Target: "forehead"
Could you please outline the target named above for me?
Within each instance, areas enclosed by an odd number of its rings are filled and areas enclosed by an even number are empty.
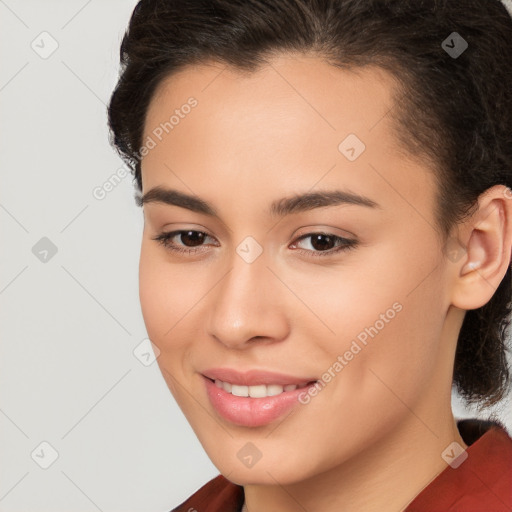
[[[155,92],[148,109],[145,126],[145,134],[149,133],[151,129],[168,116],[168,108],[179,108],[192,96],[200,100],[200,109],[204,117],[221,115],[226,124],[231,121],[241,124],[244,119],[248,122],[267,121],[274,115],[272,121],[282,121],[278,127],[283,128],[287,119],[304,119],[320,130],[343,131],[348,125],[354,130],[364,131],[374,126],[393,106],[393,95],[398,84],[391,74],[376,66],[359,67],[351,69],[334,67],[318,57],[291,54],[277,56],[254,71],[250,72],[235,69],[219,62],[210,62],[186,67],[162,80]]]
[[[426,198],[425,190],[432,188],[431,176],[426,177],[424,166],[407,155],[395,134],[396,123],[392,116],[397,83],[389,73],[377,67],[345,69],[335,67],[316,57],[281,55],[252,73],[242,72],[220,63],[210,63],[187,67],[163,80],[157,89],[148,109],[144,130],[144,141],[153,138],[156,146],[142,159],[143,189],[170,182],[183,188],[184,183],[197,194],[207,195],[221,183],[236,186],[241,193],[266,195],[271,184],[279,195],[312,187],[321,180],[321,186],[337,186],[341,184],[359,193],[363,184],[368,195],[380,196],[385,193],[396,200],[400,190],[412,200]],[[361,154],[354,160],[349,159],[344,149],[347,144]],[[191,97],[197,104],[192,108],[185,108]],[[168,122],[174,114],[172,125]]]

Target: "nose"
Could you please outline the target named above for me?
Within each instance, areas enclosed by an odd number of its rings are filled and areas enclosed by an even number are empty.
[[[231,261],[231,266],[216,285],[210,294],[207,323],[208,334],[222,344],[231,349],[243,349],[256,343],[275,343],[286,338],[289,333],[290,308],[293,307],[292,295],[280,279],[276,276],[276,272],[270,269],[264,252],[255,261],[248,263],[236,253]]]

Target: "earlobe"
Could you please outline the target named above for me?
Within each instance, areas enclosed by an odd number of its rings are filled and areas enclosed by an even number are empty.
[[[464,235],[462,241],[465,248],[464,255],[459,261],[455,262],[456,282],[453,288],[452,303],[458,308],[468,310],[480,308],[490,300],[503,279],[510,265],[512,245],[512,201],[506,194],[507,188],[501,184],[489,189],[480,196],[478,210],[463,225],[460,230]]]

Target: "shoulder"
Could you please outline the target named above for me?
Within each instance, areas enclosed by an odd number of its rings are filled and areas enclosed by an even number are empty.
[[[404,512],[442,511],[487,512],[510,512],[512,508],[512,439],[504,426],[499,421],[485,421],[472,419],[458,421],[457,425],[464,441],[469,446],[466,450],[458,453],[448,467],[432,480],[409,505]]]
[[[226,479],[223,475],[218,475],[200,488],[191,496],[177,507],[170,512],[239,512],[244,502],[244,494],[243,487],[235,484]]]

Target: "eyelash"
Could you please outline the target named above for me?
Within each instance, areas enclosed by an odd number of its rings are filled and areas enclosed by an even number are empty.
[[[326,257],[355,248],[359,243],[355,240],[341,237],[325,232],[314,232],[300,236],[294,243],[294,245],[301,240],[317,235],[321,235],[333,238],[336,241],[340,241],[343,243],[339,247],[325,251],[315,251],[304,249],[296,249],[302,253],[308,253],[308,257]],[[184,248],[170,242],[169,240],[183,233],[201,233],[207,236],[211,236],[204,232],[195,230],[176,230],[178,231],[164,232],[153,238],[167,249],[176,253],[191,254],[195,254],[199,252],[196,248]]]

